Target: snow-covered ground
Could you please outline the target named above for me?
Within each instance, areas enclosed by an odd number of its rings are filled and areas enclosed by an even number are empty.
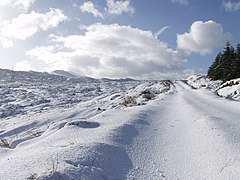
[[[186,82],[191,86],[196,89],[202,88],[206,88],[211,90],[215,92],[219,96],[233,100],[235,100],[239,101],[240,99],[240,79],[235,79],[228,81],[224,83],[221,81],[211,81],[204,75],[198,74],[200,75],[193,75],[188,78],[187,78]]]
[[[75,166],[76,170],[76,175],[61,175],[62,176],[74,179],[80,176],[82,178],[91,179],[91,176],[99,179],[101,172],[96,172],[98,175],[91,174],[92,168],[89,164],[96,155],[92,151],[96,148],[102,148],[102,151],[119,151],[119,148],[114,145],[110,141],[108,135],[120,128],[119,127],[125,125],[129,118],[123,118],[125,109],[129,107],[145,105],[150,101],[157,98],[158,95],[169,91],[173,86],[170,81],[137,81],[129,79],[121,79],[117,80],[105,79],[100,80],[86,77],[82,77],[62,71],[56,71],[52,74],[47,73],[29,72],[19,72],[0,69],[0,75],[1,79],[0,86],[0,146],[0,163],[2,168],[0,176],[6,179],[24,179],[45,176],[60,177],[59,173],[64,173]],[[106,121],[100,122],[103,116],[107,116],[112,115],[119,117],[119,121],[111,119]],[[81,165],[81,161],[83,161],[83,169],[79,171],[77,167]],[[13,172],[12,166],[16,167],[15,175]],[[119,177],[124,176],[124,173],[120,173]],[[116,173],[113,169],[112,176]],[[77,157],[79,163],[75,162]]]
[[[85,102],[94,98],[103,98],[107,96],[111,95],[115,93],[125,93],[126,91],[135,87],[141,83],[140,81],[133,81],[117,80],[113,81],[107,80],[100,80],[86,77],[62,76],[56,75],[57,70],[54,74],[34,72],[19,72],[7,70],[0,70],[0,117],[4,118],[12,116],[19,114],[20,115],[27,113],[38,113],[50,109],[63,107],[64,108],[68,108],[80,103]],[[61,73],[66,75],[67,72],[60,71]]]
[[[0,70],[0,116],[0,179],[18,180],[25,179],[84,179],[88,180],[143,179],[236,179],[240,176],[240,118],[240,109],[239,102],[223,98],[216,95],[219,90],[228,87],[216,82],[211,82],[204,77],[193,76],[184,81],[136,81],[129,79],[122,79],[118,80],[104,79],[100,80],[81,76],[62,71],[56,71],[52,74],[32,72],[15,72],[7,70]],[[234,87],[237,83],[230,83]]]

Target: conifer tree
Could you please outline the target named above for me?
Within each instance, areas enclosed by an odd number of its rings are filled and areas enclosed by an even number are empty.
[[[208,77],[213,80],[220,80],[225,81],[236,78],[240,78],[240,44],[238,44],[236,50],[234,48],[228,41],[225,47],[224,46],[224,51],[216,56],[215,60],[211,66],[209,68],[208,73]]]
[[[220,51],[216,57],[214,62],[213,63],[209,68],[208,72],[208,76],[213,80],[218,80],[222,78],[221,75],[220,67],[222,54]]]
[[[232,71],[233,66],[234,56],[235,52],[233,51],[235,51],[231,44],[228,42],[227,41],[226,47],[224,49],[222,56],[222,60],[220,68],[221,73],[222,71],[222,76],[221,80],[226,81],[232,79],[234,75],[233,74],[233,69]]]
[[[235,63],[236,68],[235,66],[236,77],[239,77],[240,79],[240,44],[238,44],[236,48],[236,54],[235,52],[236,56],[236,65]]]

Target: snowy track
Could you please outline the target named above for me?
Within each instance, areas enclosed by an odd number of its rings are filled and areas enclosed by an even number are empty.
[[[134,139],[133,143],[127,147],[130,158],[133,163],[133,167],[128,175],[128,179],[190,179],[239,179],[240,175],[240,122],[240,108],[238,102],[226,100],[213,95],[211,92],[202,90],[194,90],[181,81],[176,83],[176,93],[170,94],[163,100],[157,101],[148,106],[146,110],[141,113],[139,123],[135,125],[139,133]]]

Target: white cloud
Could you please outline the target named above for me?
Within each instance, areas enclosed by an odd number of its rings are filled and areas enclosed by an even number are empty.
[[[188,0],[171,0],[172,3],[178,3],[182,5],[188,5],[189,4]]]
[[[13,47],[13,42],[12,41],[2,37],[0,37],[0,43],[3,48],[8,48]]]
[[[15,0],[1,0],[0,2],[0,6],[10,6],[13,2]]]
[[[134,13],[134,9],[132,5],[131,5],[129,0],[120,0],[116,1],[112,0],[106,0],[107,2],[107,7],[106,9],[109,14],[118,15],[120,15],[124,13],[129,13],[133,14]]]
[[[87,27],[85,35],[56,36],[52,34],[50,37],[52,46],[40,47],[28,51],[27,54],[31,59],[35,58],[39,60],[44,61],[49,70],[62,69],[73,71],[84,75],[96,77],[109,77],[113,78],[122,77],[145,78],[155,78],[159,79],[173,76],[177,71],[181,70],[182,66],[185,61],[178,52],[169,48],[163,43],[157,40],[152,32],[126,26],[121,26],[117,24],[106,25],[98,23]]]
[[[189,32],[187,32],[183,34],[178,34],[177,37],[177,43],[178,49],[184,50],[185,51],[189,53],[194,52],[199,53],[203,55],[211,52],[215,48],[221,47],[226,44],[227,40],[231,40],[231,34],[229,33],[224,33],[222,25],[211,20],[210,20],[206,22],[198,21],[194,22],[191,26]]]
[[[19,9],[25,10],[29,9],[29,7],[36,1],[34,0],[19,0],[15,1],[15,3],[13,5],[13,7],[17,7]]]
[[[99,11],[91,1],[86,1],[88,2],[83,2],[85,3],[81,6],[80,7],[80,8],[82,12],[86,12],[92,14],[96,17],[100,17],[103,18],[103,14]]]
[[[1,0],[0,2],[0,6],[10,6],[14,8],[17,8],[21,10],[25,10],[25,11],[29,9],[29,7],[37,0]]]
[[[34,70],[34,68],[30,65],[28,61],[24,60],[26,61],[21,61],[15,64],[13,68],[15,71],[25,71]]]
[[[42,31],[46,31],[50,28],[57,27],[59,23],[67,19],[67,18],[60,9],[50,9],[50,11],[45,14],[41,14],[34,11],[33,11],[29,14],[22,14],[15,18],[11,21],[7,22],[2,26],[0,28],[0,37],[3,39],[10,41],[12,38],[21,39],[23,40],[29,37],[34,35],[36,33]]]
[[[235,2],[227,1],[228,2],[223,2],[223,6],[225,9],[225,10],[229,12],[236,11],[240,10],[240,0],[239,2]]]
[[[120,15],[124,13],[128,13],[133,14],[135,10],[134,9],[132,5],[130,4],[130,0],[106,0],[106,7],[104,8],[108,15]],[[99,10],[96,7],[91,1],[86,1],[88,2],[84,2],[82,6],[80,6],[80,10],[83,12],[86,12],[94,15],[95,17],[99,17],[104,18],[104,14]]]

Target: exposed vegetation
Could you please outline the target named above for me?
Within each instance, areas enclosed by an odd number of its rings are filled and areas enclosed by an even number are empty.
[[[1,137],[0,140],[0,147],[7,148],[11,148],[10,142],[6,139]]]
[[[136,99],[136,97],[132,96],[128,96],[124,98],[124,99],[120,104],[127,107],[133,105],[133,104],[137,104]]]
[[[212,80],[221,80],[225,82],[232,79],[239,78],[240,76],[240,44],[237,45],[236,50],[228,41],[223,52],[218,53],[213,63],[209,68],[208,73],[208,77]]]

